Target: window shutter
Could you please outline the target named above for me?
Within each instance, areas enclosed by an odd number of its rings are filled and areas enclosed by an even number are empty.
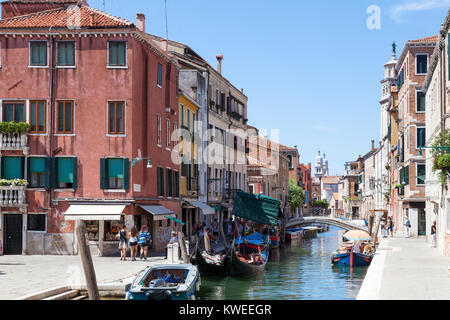
[[[51,176],[52,178],[51,171],[52,173],[51,166],[51,162],[52,158],[48,157],[46,157],[44,158],[45,164],[45,176],[44,187],[47,189],[51,188]]]
[[[57,177],[56,164],[56,158],[52,157],[50,158],[49,159],[50,170],[49,183],[49,188],[53,188],[52,189],[56,188],[57,184],[56,181]]]
[[[107,168],[107,159],[103,158],[101,158],[100,161],[100,188],[103,189],[107,189],[107,176],[106,172]]]
[[[72,187],[73,189],[77,189],[78,187],[78,159],[79,158],[76,157],[72,158],[73,162],[73,180]]]
[[[130,162],[128,158],[127,158],[125,159],[124,160],[124,189],[127,190],[130,188]]]

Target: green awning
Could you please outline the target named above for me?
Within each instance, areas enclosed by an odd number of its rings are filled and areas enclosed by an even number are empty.
[[[181,224],[184,225],[185,223],[175,218],[170,216],[166,216],[166,218],[172,220]]]
[[[234,200],[234,204],[232,214],[239,217],[256,222],[268,225],[276,225],[279,212],[280,208],[280,201],[266,196],[253,194],[237,191]]]

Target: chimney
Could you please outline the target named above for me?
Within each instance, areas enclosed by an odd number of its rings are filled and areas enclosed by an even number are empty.
[[[136,27],[139,31],[144,32],[145,32],[145,14],[141,13],[137,13],[136,16]]]
[[[95,26],[95,17],[93,12],[91,12],[90,17],[90,23],[91,27]]]
[[[218,61],[217,66],[217,71],[220,75],[221,74],[221,70],[222,66],[223,55],[216,55],[217,63]]]
[[[371,150],[374,150],[375,149],[374,145],[375,141],[373,140],[371,140]]]

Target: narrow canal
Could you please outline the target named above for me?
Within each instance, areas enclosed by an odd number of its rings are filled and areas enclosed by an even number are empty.
[[[367,271],[367,267],[354,267],[352,274],[349,267],[341,267],[331,266],[331,257],[332,253],[342,241],[344,230],[331,226],[328,231],[320,234],[314,239],[305,239],[300,242],[282,246],[279,250],[271,250],[271,255],[263,275],[249,278],[229,277],[212,277],[202,276],[200,292],[196,294],[197,299],[204,300],[249,300],[254,299],[271,300],[333,300],[356,299],[358,293]]]

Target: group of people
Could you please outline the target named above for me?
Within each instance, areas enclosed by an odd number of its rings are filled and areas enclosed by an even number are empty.
[[[383,218],[381,222],[381,231],[383,238],[387,238],[389,236],[393,236],[394,223],[391,217],[388,217],[388,221],[386,222],[387,221]]]
[[[148,250],[152,243],[152,239],[147,226],[142,226],[141,230],[138,233],[138,229],[136,227],[132,227],[130,232],[127,232],[125,227],[123,224],[117,236],[119,239],[119,247],[121,254],[121,260],[126,261],[127,249],[130,248],[130,256],[132,261],[135,261],[138,251],[138,245],[140,248],[140,259],[147,260]]]

